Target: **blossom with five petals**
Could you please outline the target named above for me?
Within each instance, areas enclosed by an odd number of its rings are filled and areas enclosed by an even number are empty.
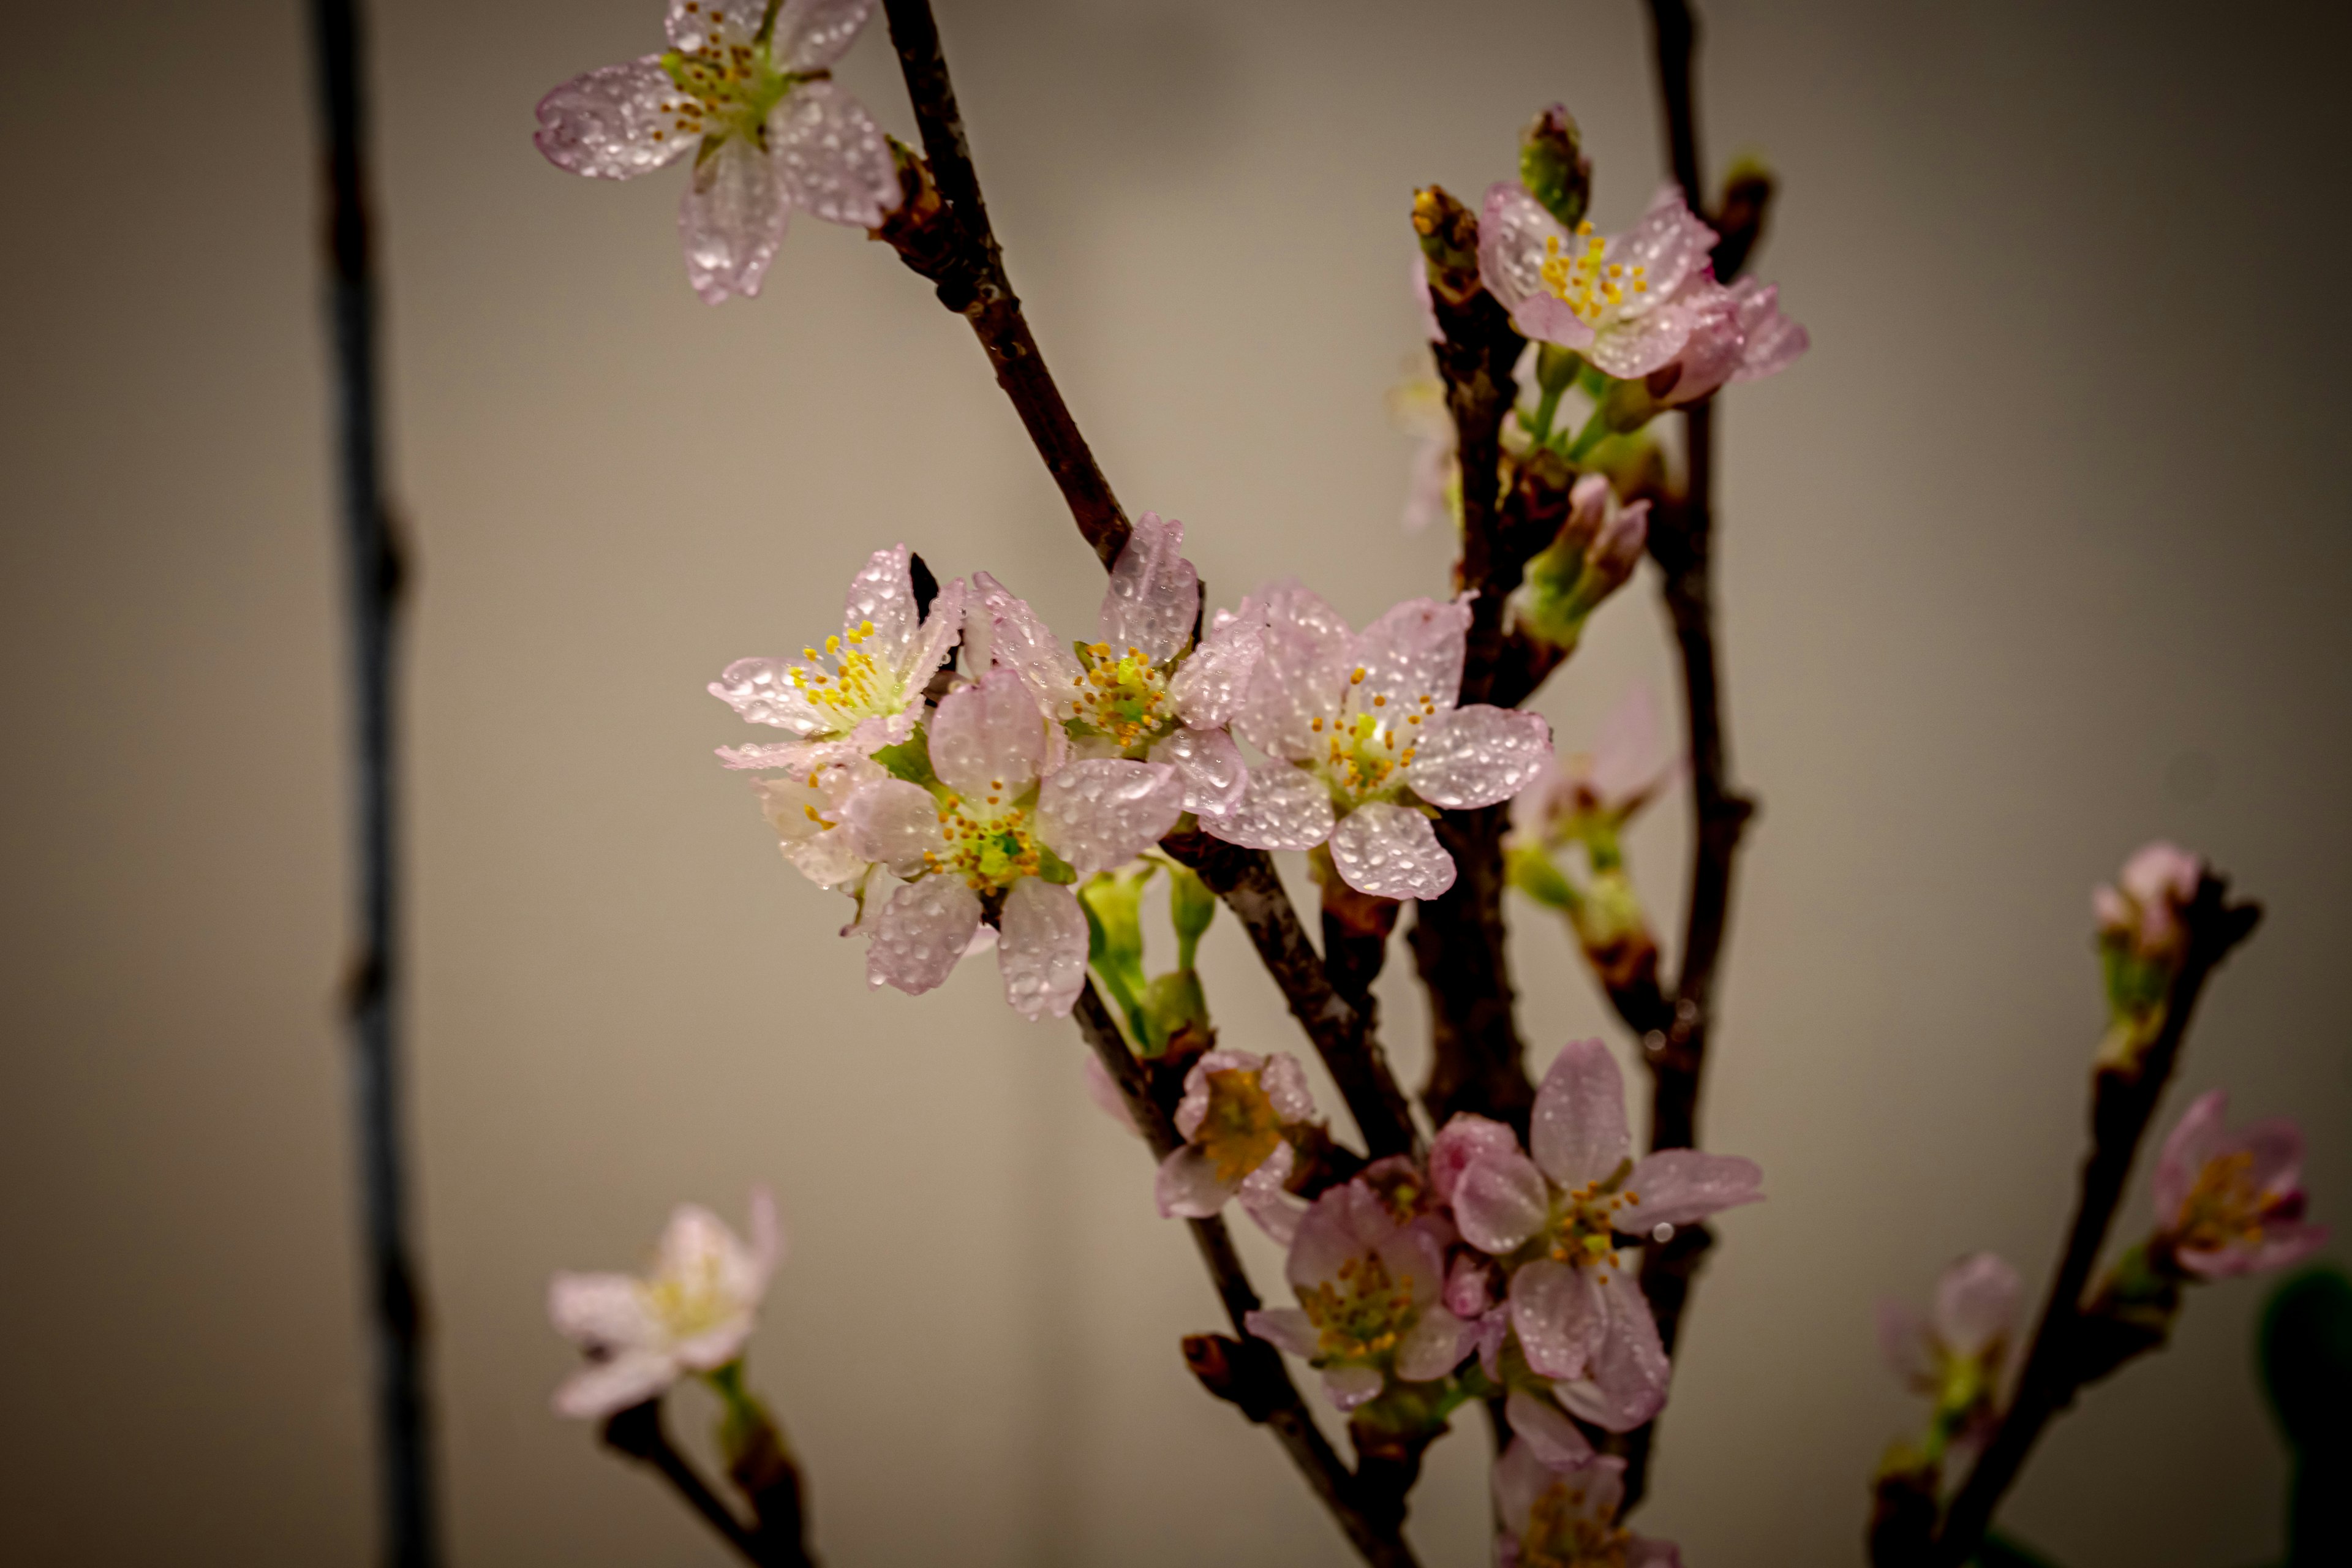
[[[872,228],[900,203],[900,187],[887,138],[863,106],[832,79],[830,67],[850,46],[869,17],[874,0],[670,0],[667,16],[668,51],[589,71],[551,91],[538,105],[537,146],[557,166],[591,177],[627,179],[667,165],[692,151],[694,166],[679,218],[690,282],[709,303],[757,293],[795,209],[836,223]]]
[[[842,632],[803,651],[804,662],[769,658],[737,659],[707,689],[750,721],[782,728],[796,738],[789,742],[719,749],[728,768],[804,770],[875,752],[910,739],[922,715],[926,688],[947,658],[961,628],[965,588],[960,579],[940,590],[926,614],[918,607],[909,552],[903,543],[874,553],[850,584]]]
[[[1679,1568],[1680,1557],[1674,1544],[1633,1534],[1616,1522],[1623,1496],[1623,1461],[1608,1456],[1564,1465],[1549,1462],[1534,1440],[1521,1436],[1495,1465],[1492,1479],[1496,1518],[1501,1528],[1496,1545],[1497,1568]]]
[[[782,1247],[772,1200],[765,1189],[754,1189],[750,1205],[751,1242],[747,1245],[706,1208],[686,1204],[675,1210],[660,1240],[652,1274],[643,1279],[617,1273],[557,1273],[550,1282],[549,1312],[555,1330],[582,1347],[589,1363],[562,1384],[553,1399],[558,1413],[580,1418],[602,1418],[656,1397],[686,1374],[714,1372],[741,1355]]]
[[[1642,378],[1676,360],[1719,289],[1712,280],[1710,256],[1717,236],[1688,210],[1679,189],[1663,190],[1633,229],[1610,239],[1595,235],[1589,221],[1570,231],[1518,183],[1500,182],[1488,188],[1479,223],[1480,279],[1525,336],[1576,351],[1604,374],[1621,379]]]
[[[1234,731],[1270,760],[1251,768],[1242,803],[1225,816],[1202,821],[1209,834],[1249,848],[1302,851],[1328,842],[1335,870],[1359,892],[1392,899],[1437,897],[1452,885],[1456,868],[1430,826],[1433,809],[1478,807],[1507,799],[1532,781],[1551,754],[1549,727],[1538,715],[1483,704],[1457,707],[1470,616],[1467,602],[1414,599],[1397,605],[1359,635],[1320,597],[1294,584],[1273,587],[1263,598],[1265,647],[1234,721]]]
[[[984,635],[990,659],[1018,671],[1058,727],[1055,739],[1066,732],[1081,755],[1115,756],[1171,766],[1182,779],[1185,810],[1211,817],[1231,810],[1247,782],[1244,763],[1225,728],[1240,702],[1259,654],[1260,634],[1247,602],[1240,614],[1220,612],[1204,638],[1192,640],[1202,600],[1197,571],[1181,553],[1182,523],[1148,511],[1139,518],[1113,567],[1098,618],[1097,640],[1072,648],[1055,639],[1029,605],[984,572],[974,575],[975,661]]]
[[[2227,1095],[2218,1089],[2197,1099],[2167,1137],[2154,1176],[2154,1197],[2159,1224],[2155,1249],[2189,1275],[2210,1279],[2277,1268],[2308,1256],[2326,1240],[2327,1228],[2304,1221],[2306,1199],[2301,1182],[2305,1139],[2296,1125],[2285,1117],[2261,1121],[2232,1131],[2226,1130]]]
[[[1315,1109],[1303,1068],[1286,1052],[1265,1056],[1221,1049],[1205,1052],[1189,1069],[1173,1121],[1185,1143],[1162,1161],[1154,1187],[1160,1215],[1204,1218],[1218,1213],[1228,1200],[1239,1196],[1246,1212],[1279,1243],[1294,1240],[1300,1215],[1283,1197],[1297,1157],[1285,1130],[1312,1121]]]
[[[1008,1003],[1025,1017],[1066,1016],[1085,982],[1088,928],[1070,882],[1131,859],[1167,832],[1182,810],[1181,785],[1171,768],[1116,758],[1081,759],[1045,773],[1046,722],[1034,700],[1015,671],[1001,667],[940,699],[928,726],[929,758],[938,789],[892,777],[859,792],[851,803],[852,819],[877,859],[907,881],[869,922],[868,982],[919,994],[942,984],[988,920],[999,928],[998,952]]]
[[[1323,1192],[1300,1220],[1285,1266],[1300,1306],[1253,1310],[1244,1321],[1252,1333],[1307,1360],[1322,1373],[1327,1393],[1340,1409],[1350,1410],[1379,1395],[1391,1374],[1401,1382],[1431,1382],[1448,1375],[1468,1354],[1476,1330],[1444,1305],[1444,1254],[1453,1234],[1441,1216],[1423,1215],[1402,1224],[1370,1183],[1360,1177]]]
[[[1569,1044],[1548,1072],[1533,1107],[1528,1155],[1511,1148],[1487,1146],[1466,1160],[1454,1178],[1453,1211],[1465,1240],[1508,1267],[1511,1325],[1531,1370],[1553,1382],[1554,1391],[1573,1413],[1612,1430],[1629,1430],[1654,1416],[1664,1404],[1670,1368],[1634,1273],[1622,1262],[1614,1237],[1685,1225],[1727,1208],[1759,1200],[1760,1173],[1750,1161],[1683,1149],[1659,1151],[1633,1160],[1621,1073],[1605,1045],[1588,1039]]]

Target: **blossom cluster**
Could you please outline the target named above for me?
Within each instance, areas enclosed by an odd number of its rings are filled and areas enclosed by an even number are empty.
[[[1430,1430],[1461,1402],[1506,1394],[1517,1444],[1496,1474],[1498,1512],[1510,1522],[1506,1561],[1585,1562],[1569,1550],[1620,1550],[1629,1562],[1672,1562],[1671,1548],[1633,1542],[1613,1525],[1621,1460],[1598,1454],[1579,1422],[1611,1432],[1629,1432],[1655,1416],[1666,1400],[1670,1365],[1634,1270],[1640,1242],[1669,1240],[1676,1228],[1761,1197],[1759,1169],[1745,1159],[1674,1149],[1634,1159],[1621,1071],[1602,1043],[1586,1039],[1564,1047],[1541,1083],[1525,1144],[1509,1126],[1471,1114],[1453,1117],[1423,1157],[1390,1156],[1318,1193],[1302,1213],[1286,1207],[1281,1188],[1294,1169],[1289,1134],[1310,1122],[1312,1106],[1287,1060],[1213,1052],[1193,1068],[1179,1124],[1187,1142],[1164,1163],[1160,1189],[1163,1214],[1209,1215],[1232,1196],[1288,1247],[1285,1272],[1297,1303],[1253,1312],[1250,1331],[1317,1368],[1331,1401],[1373,1429]]]
[[[1198,573],[1181,552],[1182,524],[1146,512],[1113,566],[1093,638],[1063,644],[1031,606],[984,571],[919,595],[915,560],[903,545],[876,552],[851,584],[842,631],[794,659],[755,657],[732,663],[709,689],[749,721],[784,730],[791,739],[720,750],[729,767],[772,772],[756,784],[786,859],[812,880],[856,898],[870,982],[918,994],[941,984],[966,952],[994,943],[1010,1005],[1027,1017],[1067,1015],[1085,982],[1089,930],[1073,884],[1129,863],[1189,817],[1206,835],[1259,850],[1327,848],[1338,874],[1361,893],[1389,899],[1436,897],[1452,885],[1455,867],[1430,825],[1439,812],[1506,801],[1538,778],[1551,757],[1549,728],[1538,715],[1459,701],[1470,613],[1465,601],[1407,600],[1360,632],[1303,586],[1278,584],[1202,623]]]

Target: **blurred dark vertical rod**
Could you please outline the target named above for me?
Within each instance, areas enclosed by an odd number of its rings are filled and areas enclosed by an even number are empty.
[[[375,284],[371,259],[365,172],[360,20],[354,0],[314,0],[310,7],[318,86],[326,210],[325,250],[337,422],[337,466],[352,637],[359,890],[357,942],[344,1000],[351,1033],[383,1510],[381,1560],[391,1568],[426,1568],[437,1563],[419,1297],[410,1249],[404,1180],[396,1003],[399,978],[394,647],[403,574],[383,489]]]

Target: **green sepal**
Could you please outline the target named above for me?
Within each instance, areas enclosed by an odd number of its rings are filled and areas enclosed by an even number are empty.
[[[1565,912],[1571,912],[1578,907],[1578,895],[1547,852],[1538,846],[1518,844],[1507,850],[1506,873],[1508,884],[1538,902]]]
[[[1078,880],[1075,868],[1042,842],[1032,840],[1039,864],[1035,876],[1041,880],[1053,885],[1073,885]]]
[[[1163,1055],[1171,1041],[1190,1028],[1205,1035],[1210,1026],[1205,994],[1196,970],[1188,967],[1154,976],[1146,988],[1140,1010],[1150,1055]]]
[[[1171,887],[1170,911],[1178,944],[1178,966],[1181,971],[1194,968],[1198,944],[1216,915],[1219,900],[1200,878],[1186,868],[1171,861],[1168,865]]]
[[[1142,966],[1143,944],[1139,914],[1142,889],[1153,868],[1150,862],[1135,873],[1105,872],[1095,875],[1077,889],[1077,897],[1089,931],[1089,962],[1123,1013],[1134,1040],[1140,1046],[1149,1043],[1149,1029],[1143,1004],[1148,987]]]
[[[932,768],[925,729],[919,724],[908,741],[880,749],[872,758],[895,777],[937,793],[943,787]]]

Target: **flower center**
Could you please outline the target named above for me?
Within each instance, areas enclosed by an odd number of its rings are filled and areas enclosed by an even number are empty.
[[[1604,313],[1623,304],[1629,289],[1636,296],[1649,291],[1645,265],[1631,266],[1606,261],[1606,245],[1587,222],[1579,224],[1575,238],[1582,243],[1564,251],[1557,236],[1548,237],[1539,273],[1545,287],[1587,325],[1598,323]]]
[[[1177,715],[1168,695],[1168,675],[1143,658],[1139,649],[1129,647],[1123,657],[1113,659],[1108,644],[1080,645],[1078,651],[1089,668],[1073,679],[1076,689],[1066,721],[1080,733],[1102,734],[1124,752],[1156,739],[1176,726]]]
[[[1337,1281],[1319,1285],[1301,1294],[1300,1306],[1320,1332],[1315,1365],[1371,1361],[1393,1351],[1419,1316],[1412,1300],[1412,1279],[1408,1275],[1393,1279],[1378,1255],[1361,1255],[1340,1264]]]
[[[829,636],[822,651],[813,647],[803,649],[808,665],[793,665],[786,673],[793,685],[840,730],[850,730],[863,717],[896,714],[905,704],[898,675],[859,647],[875,634],[873,623],[867,619],[842,635]]]
[[[1280,1121],[1255,1070],[1234,1068],[1206,1073],[1210,1102],[1194,1138],[1208,1156],[1220,1182],[1238,1183],[1265,1163],[1281,1143]]]
[[[1638,1192],[1618,1189],[1631,1171],[1631,1160],[1622,1162],[1609,1177],[1587,1184],[1563,1194],[1556,1204],[1549,1235],[1549,1254],[1554,1260],[1582,1266],[1605,1267],[1615,1258],[1614,1232],[1634,1230],[1637,1218],[1619,1224],[1620,1214],[1641,1204]]]
[[[1585,1513],[1566,1482],[1557,1482],[1538,1497],[1532,1508],[1519,1558],[1520,1568],[1623,1568],[1631,1533]]]
[[[713,1256],[695,1258],[683,1272],[667,1273],[640,1285],[642,1300],[648,1311],[675,1341],[693,1338],[720,1324],[730,1313],[733,1304],[721,1290],[719,1258]]]
[[[1003,783],[992,780],[989,795],[978,802],[950,795],[940,808],[938,820],[949,847],[943,852],[925,851],[925,862],[929,871],[957,876],[977,893],[1001,890],[1023,877],[1038,875],[1042,862],[1029,808],[1008,801]]]
[[[699,15],[706,26],[696,48],[672,49],[660,56],[660,64],[680,93],[661,106],[672,123],[651,133],[654,141],[706,137],[706,153],[731,135],[760,143],[770,111],[800,82],[830,73],[794,74],[779,71],[773,66],[768,42],[761,37],[741,38],[709,0],[690,0],[684,9],[690,18]]]
[[[1435,714],[1433,694],[1424,693],[1392,704],[1385,694],[1371,697],[1369,707],[1349,717],[1345,698],[1339,713],[1310,719],[1309,729],[1323,743],[1324,752],[1313,764],[1335,793],[1356,805],[1392,788],[1395,773],[1412,765],[1416,754],[1417,727]],[[1366,679],[1367,669],[1358,666],[1349,676],[1350,692]]]
[[[2256,1187],[2252,1177],[2252,1153],[2242,1151],[2210,1159],[2201,1169],[2186,1203],[2176,1242],[2182,1249],[2208,1251],[2258,1245],[2274,1206]]]

